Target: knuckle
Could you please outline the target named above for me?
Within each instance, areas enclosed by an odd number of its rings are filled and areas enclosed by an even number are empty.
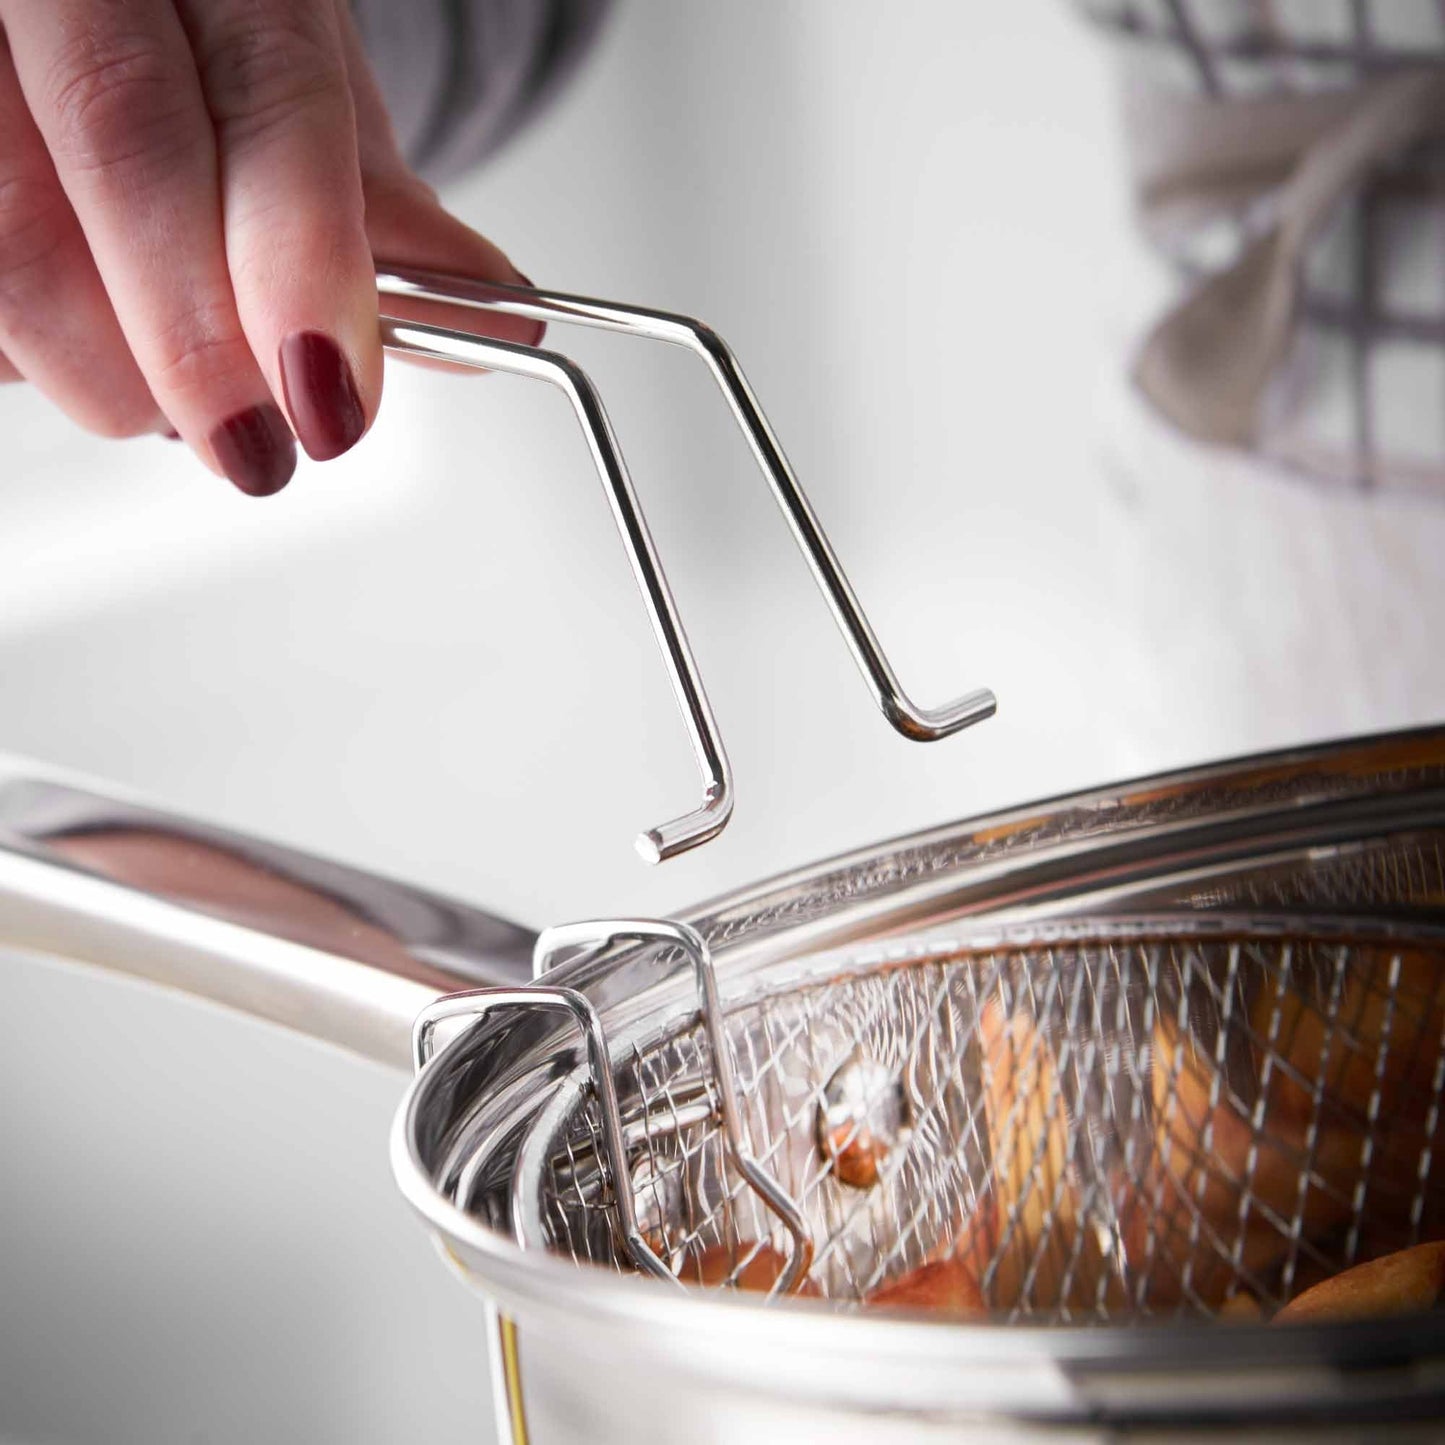
[[[249,353],[236,325],[232,309],[218,302],[192,304],[183,310],[149,337],[147,373],[163,392],[193,393],[209,389],[215,382],[247,365]]]
[[[325,210],[309,205],[303,210],[283,196],[258,203],[248,214],[249,230],[264,239],[264,245],[248,240],[234,247],[229,269],[240,311],[245,314],[249,306],[269,313],[277,290],[277,276],[306,277],[317,290],[330,294],[360,284],[370,285],[375,270],[363,232],[348,208],[334,206]]]
[[[308,112],[328,111],[340,118],[349,112],[350,98],[342,59],[332,39],[317,20],[314,7],[290,5],[268,7],[265,15],[220,30],[207,44],[198,59],[202,82],[215,122],[234,141],[262,135]]]
[[[184,122],[184,87],[178,86],[159,46],[144,36],[115,35],[100,37],[87,33],[61,48],[43,92],[43,107],[52,127],[51,148],[57,157],[81,173],[100,172],[147,161],[166,162],[194,140]]]

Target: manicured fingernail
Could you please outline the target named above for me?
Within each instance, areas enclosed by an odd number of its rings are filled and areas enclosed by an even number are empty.
[[[280,365],[285,399],[300,440],[311,459],[322,461],[342,455],[359,440],[365,429],[365,415],[351,370],[336,342],[321,332],[309,331],[294,333],[280,347]]]
[[[296,456],[294,439],[280,411],[274,404],[266,403],[237,413],[213,429],[209,437],[211,450],[226,475],[240,491],[252,496],[269,496],[281,490],[294,472]]]

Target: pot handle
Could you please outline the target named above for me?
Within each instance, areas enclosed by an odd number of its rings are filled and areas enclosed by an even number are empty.
[[[200,996],[401,1068],[410,1068],[413,1023],[423,1008],[445,994],[482,985],[514,985],[529,981],[535,933],[519,925],[431,893],[294,850],[162,811],[21,762],[0,758],[0,946],[117,971]]]

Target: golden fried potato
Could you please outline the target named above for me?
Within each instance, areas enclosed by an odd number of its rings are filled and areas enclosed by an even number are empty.
[[[1052,1052],[1032,1018],[1018,1012],[1005,1020],[1000,1002],[992,999],[980,1013],[979,1032],[983,1053],[983,1087],[988,1137],[993,1168],[995,1219],[1000,1252],[990,1289],[989,1305],[1000,1313],[1019,1307],[1050,1311],[1060,1307],[1089,1311],[1099,1302],[1118,1305],[1118,1287],[1095,1235],[1083,1218],[1069,1158],[1069,1122]]]
[[[741,1291],[768,1293],[787,1267],[787,1257],[769,1246],[743,1241],[734,1250],[725,1245],[712,1245],[698,1252],[689,1259],[679,1276],[684,1282],[714,1287],[729,1283]],[[817,1297],[820,1292],[813,1280],[805,1277],[793,1293],[794,1297]],[[739,1260],[747,1260],[735,1279],[730,1279]]]
[[[870,1306],[933,1311],[958,1317],[981,1318],[987,1315],[987,1309],[977,1277],[960,1257],[952,1256],[925,1264],[873,1292],[864,1302]]]
[[[1214,1058],[1180,1037],[1176,1019],[1161,1015],[1153,1026],[1151,1084],[1155,1148],[1138,1184],[1128,1191],[1119,1208],[1125,1253],[1136,1290],[1142,1281],[1145,1302],[1158,1309],[1185,1300],[1218,1310],[1243,1273],[1266,1274],[1290,1247],[1286,1226],[1299,1215],[1308,1234],[1327,1233],[1349,1217],[1349,1189],[1360,1159],[1360,1139],[1352,1129],[1319,1130],[1311,1157],[1303,1127],[1294,1116],[1266,1111],[1260,1132],[1218,1075]],[[1301,1176],[1310,1172],[1336,1187],[1300,1189]]]
[[[1432,950],[1360,946],[1334,1007],[1289,991],[1282,1000],[1273,987],[1262,988],[1251,1009],[1251,1026],[1261,1039],[1268,1041],[1284,1063],[1272,1073],[1267,1104],[1272,1127],[1302,1140],[1311,1123],[1336,1141],[1345,1134],[1350,1142],[1336,1145],[1320,1174],[1327,1184],[1349,1195],[1367,1170],[1369,1223],[1384,1230],[1408,1226],[1422,1157],[1442,1144],[1434,1077],[1445,1036],[1445,958]],[[1424,1227],[1432,1232],[1445,1226],[1445,1203],[1439,1193],[1427,1200]],[[1374,1134],[1367,1166],[1363,1158],[1364,1139]],[[1370,1129],[1371,1117],[1385,1125]]]
[[[1445,1242],[1434,1242],[1406,1249],[1345,1271],[1301,1293],[1275,1315],[1275,1324],[1377,1317],[1407,1313],[1435,1306],[1445,1291]]]

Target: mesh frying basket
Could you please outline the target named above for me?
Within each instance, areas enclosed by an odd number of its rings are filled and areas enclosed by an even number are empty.
[[[908,957],[829,957],[824,976],[796,977],[727,1009],[721,1033],[736,1078],[744,1146],[800,1208],[810,1256],[804,1291],[856,1305],[928,1263],[951,1259],[974,1284],[991,1317],[1012,1322],[1115,1321],[1156,1314],[1270,1313],[1303,1288],[1355,1263],[1438,1235],[1445,1223],[1445,1182],[1432,1177],[1445,1065],[1445,938],[1430,930],[1399,931],[1304,916],[1279,924],[1227,915],[1066,925],[922,948]],[[730,1159],[708,1030],[699,1019],[613,1059],[626,1155],[614,1179],[594,1093],[583,1071],[531,1128],[519,1151],[513,1224],[523,1242],[610,1267],[632,1268],[616,1204],[623,1187],[646,1243],[685,1284],[760,1289],[779,1299],[781,1264],[794,1250],[788,1231]]]

